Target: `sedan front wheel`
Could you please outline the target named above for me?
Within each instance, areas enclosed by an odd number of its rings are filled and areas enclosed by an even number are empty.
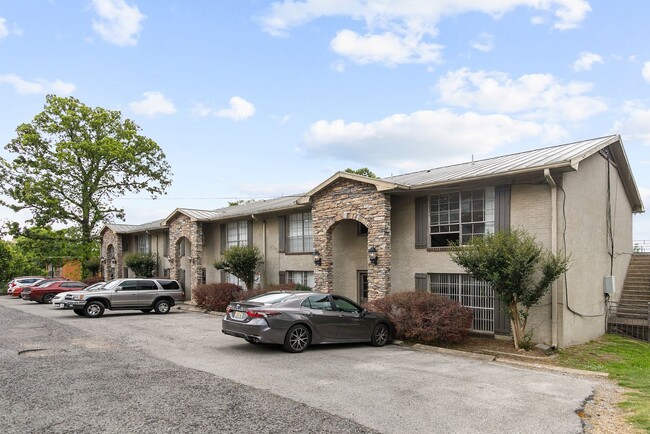
[[[290,328],[285,337],[284,345],[284,349],[288,352],[293,353],[298,353],[303,351],[309,346],[311,339],[311,334],[309,329],[305,326],[301,324],[297,324]]]

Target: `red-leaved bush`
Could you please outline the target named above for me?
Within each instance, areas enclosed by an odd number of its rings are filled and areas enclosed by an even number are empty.
[[[443,342],[450,343],[462,341],[467,335],[472,323],[473,315],[471,309],[463,306],[457,302],[435,294],[420,292],[403,292],[391,294],[383,298],[368,302],[365,306],[368,310],[381,312],[385,314],[394,322],[396,329],[396,338],[430,344]]]
[[[228,283],[218,283],[214,284],[206,284],[200,285],[192,292],[192,297],[197,306],[207,310],[225,312],[226,308],[230,302],[244,300],[272,291],[289,290],[295,290],[296,286],[295,284],[270,285],[264,288],[251,290],[245,290],[237,285]]]
[[[89,278],[83,279],[82,282],[83,283],[89,286],[96,283],[104,281],[104,278],[100,277],[91,277]]]
[[[207,310],[225,312],[226,308],[231,301],[235,300],[239,293],[243,292],[241,287],[237,285],[229,283],[217,283],[215,284],[204,284],[197,286],[192,293],[192,298],[195,302],[197,306]]]

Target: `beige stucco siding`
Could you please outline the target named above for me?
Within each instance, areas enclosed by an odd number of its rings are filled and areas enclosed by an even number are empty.
[[[368,270],[368,254],[367,235],[357,235],[357,223],[353,220],[342,220],[335,228],[332,234],[333,255],[334,267],[334,293],[346,296],[359,302],[357,282],[358,271]]]
[[[571,253],[572,264],[567,276],[567,287],[561,284],[563,307],[560,312],[562,318],[559,345],[564,347],[599,337],[606,330],[605,299],[603,292],[603,278],[610,274],[610,263],[607,216],[608,200],[608,161],[598,153],[580,163],[578,172],[566,173],[563,178],[562,185],[566,194],[566,250]],[[613,272],[617,287],[616,299],[619,297],[632,250],[632,211],[624,189],[614,165],[610,169],[612,228],[614,243],[614,263]],[[560,219],[559,248],[563,248],[562,229],[562,219]],[[558,198],[560,214],[562,211],[563,199],[561,191]]]

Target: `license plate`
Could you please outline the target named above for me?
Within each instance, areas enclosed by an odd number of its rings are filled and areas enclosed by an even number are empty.
[[[243,320],[246,316],[245,312],[241,311],[235,311],[233,317],[235,319]]]

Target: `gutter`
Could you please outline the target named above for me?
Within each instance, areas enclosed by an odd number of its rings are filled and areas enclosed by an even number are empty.
[[[557,186],[548,169],[544,169],[544,176],[550,187],[551,193],[551,250],[553,254],[557,254]],[[551,345],[554,349],[558,347],[558,300],[557,291],[558,293],[557,280],[551,285],[551,306],[552,322]]]

